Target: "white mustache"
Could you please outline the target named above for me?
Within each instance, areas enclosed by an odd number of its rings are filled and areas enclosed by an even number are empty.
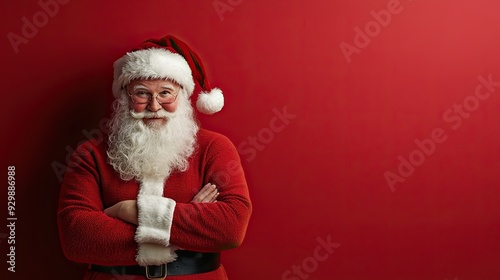
[[[171,118],[175,116],[175,113],[167,112],[167,111],[163,109],[156,112],[152,112],[144,110],[145,111],[139,112],[135,112],[134,110],[130,110],[130,115],[131,113],[132,118],[136,119],[153,118],[160,118],[167,119]]]

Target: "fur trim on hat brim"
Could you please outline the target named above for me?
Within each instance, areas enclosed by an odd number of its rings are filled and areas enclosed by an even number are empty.
[[[204,91],[199,94],[197,99],[196,106],[198,110],[202,113],[209,115],[219,112],[223,108],[224,104],[224,97],[221,90],[218,88],[214,88],[209,92]]]
[[[151,48],[128,53],[119,59],[114,64],[114,70],[113,93],[118,98],[124,92],[123,88],[133,80],[138,79],[166,79],[174,81],[186,89],[188,96],[192,95],[195,85],[190,67],[184,57],[179,54],[170,52],[169,50],[156,48]]]

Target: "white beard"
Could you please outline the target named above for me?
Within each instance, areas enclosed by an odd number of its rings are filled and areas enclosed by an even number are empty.
[[[148,112],[136,113],[129,109],[129,98],[125,95],[120,99],[115,100],[113,105],[115,110],[110,122],[109,147],[107,151],[109,162],[124,181],[134,178],[141,180],[145,178],[152,179],[166,179],[174,170],[185,171],[188,167],[188,159],[194,151],[196,142],[196,134],[199,128],[194,118],[193,109],[184,91],[180,91],[178,98],[178,106],[173,114],[162,109],[155,113]],[[155,124],[148,126],[142,120],[143,116],[150,117],[154,115],[166,118],[166,124],[162,125]]]

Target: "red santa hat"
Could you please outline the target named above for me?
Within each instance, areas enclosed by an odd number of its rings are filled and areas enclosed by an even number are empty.
[[[182,86],[190,98],[195,88],[195,80],[202,89],[202,92],[198,94],[198,98],[196,104],[197,110],[205,114],[213,114],[220,111],[224,104],[224,98],[222,92],[219,88],[211,88],[202,62],[198,55],[184,42],[172,36],[166,36],[160,39],[150,39],[145,41],[122,57],[115,61],[114,68],[113,95],[118,98],[121,94],[125,93],[124,87],[135,79],[170,79]]]

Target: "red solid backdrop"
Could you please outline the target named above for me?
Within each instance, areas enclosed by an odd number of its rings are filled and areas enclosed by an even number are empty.
[[[239,149],[255,208],[243,246],[222,254],[230,279],[431,279],[500,279],[500,127],[499,1],[491,0],[445,0],[297,1],[232,0],[180,1],[101,1],[35,0],[31,1],[1,1],[2,147],[3,182],[0,238],[2,279],[81,279],[84,267],[66,260],[60,249],[56,220],[60,168],[78,143],[99,132],[101,121],[109,117],[113,61],[144,39],[172,34],[182,38],[203,57],[212,84],[225,91],[226,107],[214,116],[199,116],[202,126],[226,134]],[[15,274],[8,271],[9,235],[7,213],[8,166],[16,166]]]

